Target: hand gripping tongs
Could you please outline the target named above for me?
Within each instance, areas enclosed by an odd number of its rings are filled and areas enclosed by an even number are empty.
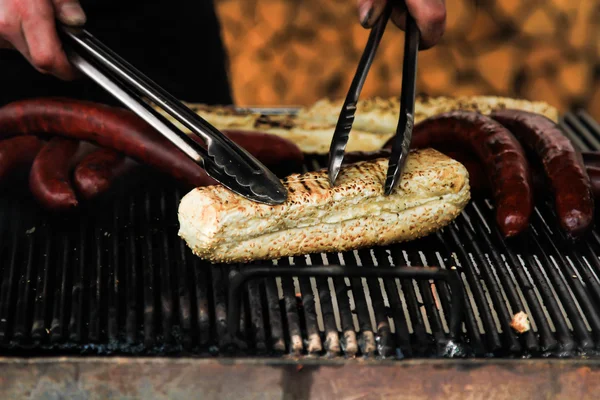
[[[400,97],[400,112],[399,121],[394,139],[385,182],[385,194],[389,195],[394,189],[400,180],[411,142],[412,133],[414,122],[414,112],[417,58],[420,33],[414,20],[407,11],[406,16],[406,25],[401,96]],[[391,14],[393,1],[388,0],[383,13],[380,18],[372,29],[365,48],[341,111],[334,133],[329,152],[329,179],[333,186],[343,163],[345,149],[348,141],[354,118],[360,93]]]
[[[254,201],[271,205],[283,203],[287,197],[286,189],[276,175],[246,151],[237,145],[215,128],[104,45],[84,29],[77,29],[61,26],[61,33],[65,39],[65,49],[70,60],[75,67],[102,87],[169,140],[207,172],[207,174],[235,193]],[[206,149],[179,129],[152,107],[144,98],[148,99],[201,138],[206,145]]]

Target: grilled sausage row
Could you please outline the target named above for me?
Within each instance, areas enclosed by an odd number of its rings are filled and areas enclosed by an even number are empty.
[[[73,179],[76,190],[83,198],[90,199],[106,191],[114,180],[124,171],[125,156],[153,167],[192,187],[216,183],[197,165],[166,139],[143,121],[127,110],[89,102],[57,98],[44,98],[16,102],[0,108],[0,139],[7,139],[0,142],[0,180],[12,169],[22,165],[31,165],[30,188],[44,206],[51,209],[63,209],[77,206],[77,198],[71,182],[70,169],[79,140],[91,142],[103,147],[83,157],[75,169]],[[414,127],[412,146],[416,148],[433,147],[464,163],[470,171],[473,188],[490,188],[495,199],[497,223],[506,237],[515,236],[527,228],[533,208],[534,179],[528,158],[540,164],[554,194],[556,211],[562,228],[569,235],[575,237],[582,235],[591,227],[594,214],[594,191],[600,180],[600,157],[582,157],[554,122],[540,115],[518,110],[499,110],[487,116],[472,112],[455,111],[438,115],[421,122]],[[226,135],[246,149],[269,167],[286,166],[285,173],[293,172],[302,164],[303,156],[299,148],[289,141],[279,137],[256,132],[226,131]],[[59,135],[45,144],[33,135]],[[368,156],[348,154],[346,161]]]
[[[110,185],[123,171],[124,155],[169,175],[190,187],[204,186],[217,183],[204,170],[149,125],[128,110],[84,101],[56,98],[42,98],[15,102],[0,108],[0,179],[17,165],[31,164],[30,189],[44,207],[54,210],[62,210],[77,206],[77,200],[74,185],[83,198],[90,199],[106,191]],[[225,135],[259,159],[268,167],[283,170],[288,173],[298,170],[303,161],[303,154],[295,144],[283,138],[254,132],[226,131]],[[78,141],[90,142],[103,147],[85,156],[75,169],[73,185],[70,174],[74,156],[77,151]],[[31,135],[56,135],[43,146],[40,140]]]
[[[587,232],[592,225],[594,216],[594,200],[592,182],[582,156],[554,122],[544,116],[520,110],[498,110],[487,116],[472,112],[458,111],[441,114],[422,121],[414,127],[412,147],[432,147],[453,155],[469,153],[475,156],[480,167],[486,172],[485,179],[479,176],[481,171],[473,167],[473,175],[491,186],[496,205],[496,220],[505,237],[515,236],[527,228],[534,203],[533,198],[534,191],[532,170],[527,158],[528,152],[534,164],[540,164],[553,192],[559,223],[568,236],[575,238]]]

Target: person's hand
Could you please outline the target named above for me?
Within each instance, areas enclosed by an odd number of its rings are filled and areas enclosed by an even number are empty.
[[[366,28],[371,28],[379,18],[383,12],[387,1],[393,1],[394,7],[391,18],[395,25],[404,30],[406,21],[406,8],[414,19],[421,33],[420,49],[426,49],[431,47],[438,43],[442,36],[445,30],[446,20],[446,13],[445,0],[406,0],[406,7],[404,5],[402,1],[394,0],[358,0],[358,7],[359,19],[362,26]]]
[[[80,26],[85,23],[86,17],[80,5],[78,0],[0,0],[0,48],[10,48],[18,50],[39,72],[54,75],[64,80],[70,80],[75,78],[77,74],[73,67],[69,62],[60,42],[56,28],[55,17],[65,24],[73,26]]]

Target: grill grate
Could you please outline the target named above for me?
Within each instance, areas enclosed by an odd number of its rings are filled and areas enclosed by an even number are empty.
[[[400,359],[440,355],[438,346],[450,337],[451,289],[441,281],[348,276],[281,276],[253,279],[243,289],[238,335],[231,335],[228,319],[228,288],[231,271],[244,270],[244,266],[210,266],[194,256],[177,236],[177,206],[183,193],[166,180],[141,171],[140,176],[122,183],[116,197],[84,206],[70,217],[44,213],[32,203],[25,188],[15,187],[9,195],[0,196],[0,353],[7,355],[107,354],[212,356],[219,355],[311,356],[315,357],[358,356]],[[282,259],[273,263],[274,271],[320,265],[341,265],[359,269],[391,267],[416,270],[423,266],[456,267],[464,292],[463,323],[459,340],[468,356],[527,357],[556,356],[567,357],[596,355],[600,341],[600,272],[600,236],[596,230],[585,241],[572,245],[558,229],[550,201],[540,199],[530,228],[518,241],[504,241],[495,225],[492,204],[486,199],[475,199],[450,226],[426,238],[389,247]],[[600,126],[583,112],[565,115],[560,125],[582,150],[600,149]],[[519,311],[527,312],[533,329],[519,336],[509,326],[512,316]],[[310,159],[305,168],[318,169],[324,160],[318,158]]]

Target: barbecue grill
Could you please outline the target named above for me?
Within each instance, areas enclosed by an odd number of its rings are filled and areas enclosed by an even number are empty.
[[[515,240],[503,240],[494,222],[493,204],[487,199],[475,198],[453,224],[423,239],[391,246],[342,253],[318,254],[243,265],[210,265],[195,257],[178,237],[177,206],[184,193],[170,181],[142,168],[119,183],[108,197],[85,205],[70,215],[49,215],[34,204],[25,187],[3,192],[0,199],[0,352],[2,397],[27,394],[51,397],[58,392],[82,397],[120,395],[180,397],[201,393],[217,398],[226,394],[243,398],[308,398],[309,393],[329,399],[349,395],[358,398],[456,394],[461,390],[500,390],[495,394],[532,397],[559,394],[586,397],[599,388],[600,312],[600,230],[575,244],[566,239],[558,228],[550,199],[539,198],[529,231]],[[565,132],[581,150],[600,150],[600,127],[586,112],[568,113],[560,122]],[[531,330],[519,335],[510,325],[514,314],[525,311],[531,323]],[[309,170],[325,167],[324,157],[310,157],[304,167]]]

